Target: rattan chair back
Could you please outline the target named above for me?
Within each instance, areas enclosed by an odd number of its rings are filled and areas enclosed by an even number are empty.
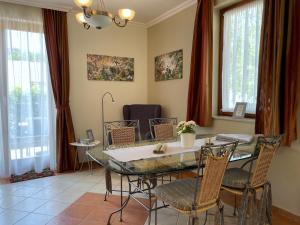
[[[264,185],[267,181],[267,175],[273,158],[276,152],[280,145],[281,137],[265,138],[264,136],[264,138],[260,140],[260,151],[252,177],[250,181],[250,185],[255,188]]]
[[[178,125],[177,124],[177,118],[152,118],[154,119],[149,119],[149,124],[151,136],[152,139],[161,140],[165,140],[174,138],[174,126]]]
[[[154,129],[155,139],[160,140],[169,139],[173,137],[173,124],[167,123],[166,124],[162,124],[154,125]]]
[[[134,144],[135,142],[135,128],[133,127],[122,127],[120,128],[114,128],[111,130],[111,134],[112,144],[115,145],[121,145]]]
[[[234,142],[222,145],[206,146],[202,147],[200,159],[199,164],[199,168],[205,162],[205,169],[203,177],[200,185],[197,189],[195,199],[195,204],[198,206],[203,206],[212,204],[216,203],[219,198],[219,194],[224,174],[227,167],[229,161],[235,150],[237,146],[238,142]]]
[[[106,140],[107,140],[107,144],[106,146],[112,145],[117,146],[121,146],[133,144],[138,141],[140,141],[140,132],[139,121],[137,120],[122,120],[124,121],[119,121],[105,122],[104,124]]]
[[[257,138],[257,142],[255,147],[254,156],[254,157],[259,155],[261,148],[261,146],[266,144],[269,145],[274,146],[278,145],[279,147],[282,137],[283,136],[258,136]]]

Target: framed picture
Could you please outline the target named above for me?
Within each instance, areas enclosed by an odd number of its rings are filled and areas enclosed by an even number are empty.
[[[247,103],[247,102],[236,102],[236,103],[233,114],[233,118],[238,118],[236,119],[244,118],[245,116],[246,109]]]
[[[155,57],[155,81],[161,81],[178,79],[182,79],[183,75],[183,49],[171,52]]]
[[[109,81],[133,81],[134,79],[134,58],[123,57],[113,56],[99,55],[91,54],[87,54],[87,66],[88,80]]]
[[[86,130],[87,137],[90,141],[91,142],[95,141],[94,140],[94,136],[92,130],[93,129],[90,129]]]

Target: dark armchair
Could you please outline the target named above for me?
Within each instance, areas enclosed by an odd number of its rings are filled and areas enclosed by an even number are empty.
[[[151,139],[151,134],[149,128],[149,119],[156,118],[160,118],[161,116],[161,107],[160,105],[142,104],[134,104],[132,105],[124,105],[123,108],[123,116],[124,120],[139,120],[141,137],[143,140],[147,139]]]

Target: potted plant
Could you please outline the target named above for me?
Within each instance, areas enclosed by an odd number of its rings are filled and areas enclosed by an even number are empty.
[[[192,121],[181,121],[177,126],[177,134],[180,135],[181,139],[181,146],[185,148],[189,148],[193,147],[195,139],[196,133],[195,128],[196,130],[196,124],[195,122],[191,120]]]

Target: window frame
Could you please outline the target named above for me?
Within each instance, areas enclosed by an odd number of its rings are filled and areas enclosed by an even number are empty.
[[[218,107],[217,111],[219,116],[232,116],[234,112],[223,112],[222,109],[222,78],[223,58],[223,52],[224,26],[224,15],[226,12],[236,8],[238,8],[244,5],[254,2],[256,0],[246,0],[239,2],[229,6],[220,10],[220,25],[219,29],[220,33],[219,40],[219,56],[218,75]],[[257,114],[253,113],[245,113],[245,118],[255,119]]]

